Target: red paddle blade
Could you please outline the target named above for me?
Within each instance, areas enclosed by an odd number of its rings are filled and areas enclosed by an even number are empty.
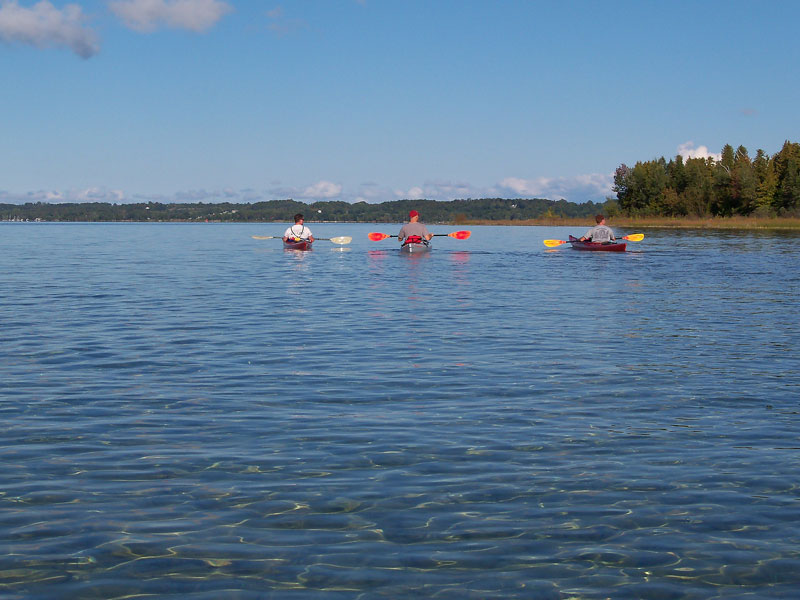
[[[371,241],[380,241],[387,238],[392,237],[388,234],[382,233],[369,233],[368,236]]]
[[[446,234],[450,237],[461,240],[467,239],[471,236],[471,231],[465,231],[459,231],[448,234]]]

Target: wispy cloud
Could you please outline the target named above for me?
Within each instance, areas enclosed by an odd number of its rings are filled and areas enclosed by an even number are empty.
[[[96,187],[73,190],[41,190],[19,193],[0,190],[0,201],[7,203],[18,204],[41,202],[56,204],[57,203],[74,203],[93,202],[120,203],[134,201],[126,197],[123,191]]]
[[[381,202],[402,199],[418,199],[447,200],[477,198],[529,198],[564,199],[578,203],[589,201],[601,202],[612,193],[613,178],[612,174],[590,174],[571,177],[523,179],[510,177],[492,186],[477,186],[467,182],[457,182],[441,180],[429,181],[402,189],[384,187],[372,182],[363,184],[356,190],[343,190],[341,199],[351,201]]]
[[[300,19],[292,18],[287,17],[282,6],[277,6],[273,9],[269,10],[266,14],[268,21],[267,28],[273,33],[279,36],[284,36],[299,30],[303,29],[307,26],[306,22]]]
[[[99,43],[95,32],[85,25],[85,18],[79,5],[69,4],[58,10],[49,0],[43,0],[30,7],[20,6],[16,0],[7,0],[0,2],[0,40],[10,43],[23,43],[40,48],[53,47],[67,47],[82,58],[88,58],[99,52]]]
[[[366,182],[354,187],[349,187],[324,181],[305,186],[275,186],[265,193],[266,199],[291,198],[304,201],[331,200],[376,203],[402,199],[427,199],[444,201],[458,199],[481,198],[529,198],[564,199],[578,203],[589,201],[602,202],[612,194],[613,174],[588,174],[571,177],[524,179],[520,178],[507,178],[495,185],[486,187],[476,186],[467,182],[457,182],[442,180],[428,181],[405,188],[392,188],[373,182]]]
[[[425,199],[445,201],[457,199],[482,198],[529,198],[564,199],[578,203],[589,201],[601,202],[612,193],[612,175],[592,174],[572,177],[527,179],[508,178],[495,185],[487,187],[475,186],[467,182],[429,181],[406,188],[394,188],[370,181],[351,187],[325,180],[303,185],[281,185],[278,181],[267,190],[225,188],[221,189],[191,189],[169,194],[152,194],[126,193],[120,190],[104,188],[92,188],[76,190],[15,193],[0,190],[0,203],[50,202],[54,203],[77,202],[98,202],[121,203],[147,202],[178,203],[217,202],[248,203],[289,198],[305,202],[336,201],[377,203],[403,199]]]
[[[277,198],[290,198],[303,201],[313,201],[337,199],[342,199],[343,185],[328,181],[322,180],[312,184],[303,186],[287,186],[277,185],[266,192],[272,199]]]
[[[310,186],[306,187],[300,198],[323,199],[338,198],[342,192],[342,185],[333,183],[328,181],[320,181]]]
[[[689,141],[680,145],[677,149],[677,154],[686,158],[713,158],[717,161],[721,160],[721,154],[709,152],[708,148],[704,144],[696,148],[693,141]]]
[[[196,32],[204,32],[214,26],[220,19],[233,10],[231,5],[221,0],[114,0],[109,3],[110,10],[128,27],[138,32],[152,32],[161,27],[180,29],[185,29]]]
[[[542,177],[531,179],[513,178],[506,178],[500,182],[497,196],[511,198],[532,198],[563,199],[574,202],[584,202],[589,200],[602,201],[612,193],[613,179],[612,174],[601,174],[595,173],[568,177],[560,177],[554,178]]]
[[[459,198],[479,197],[474,195],[477,193],[483,198],[486,191],[464,182],[454,182],[443,180],[434,180],[404,189],[395,189],[390,191],[386,190],[382,195],[385,199],[425,199],[448,200]]]

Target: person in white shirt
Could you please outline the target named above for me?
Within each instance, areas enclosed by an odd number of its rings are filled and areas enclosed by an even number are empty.
[[[314,238],[310,229],[304,225],[304,219],[303,214],[299,213],[294,216],[294,225],[288,228],[285,232],[283,238],[283,242],[294,241],[306,241],[313,242]]]

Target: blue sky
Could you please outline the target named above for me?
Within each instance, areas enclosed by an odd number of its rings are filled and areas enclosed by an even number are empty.
[[[282,198],[379,202],[404,198],[537,197],[603,201],[611,192],[612,173],[619,164],[664,157],[718,154],[725,143],[775,154],[786,140],[800,142],[800,36],[800,1],[696,1],[310,0],[273,2],[269,0],[0,0],[0,124],[0,202],[71,201],[249,202]]]

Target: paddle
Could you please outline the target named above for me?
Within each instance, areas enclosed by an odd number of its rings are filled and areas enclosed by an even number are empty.
[[[469,238],[471,234],[471,231],[457,231],[452,233],[444,234],[433,234],[434,237],[451,237],[455,239],[463,240]],[[370,240],[375,241],[380,241],[389,238],[397,238],[397,235],[391,235],[383,233],[369,233],[368,236]]]
[[[314,240],[330,241],[335,244],[348,244],[352,241],[352,237],[348,236],[339,236],[341,237],[327,238],[319,238],[315,237]],[[262,236],[252,235],[251,238],[261,240],[282,238],[282,236]]]
[[[644,238],[644,234],[639,233],[637,234],[630,234],[617,239],[632,241],[642,241]],[[553,247],[568,243],[569,243],[569,240],[560,240],[548,239],[543,241],[544,244],[549,247]]]

